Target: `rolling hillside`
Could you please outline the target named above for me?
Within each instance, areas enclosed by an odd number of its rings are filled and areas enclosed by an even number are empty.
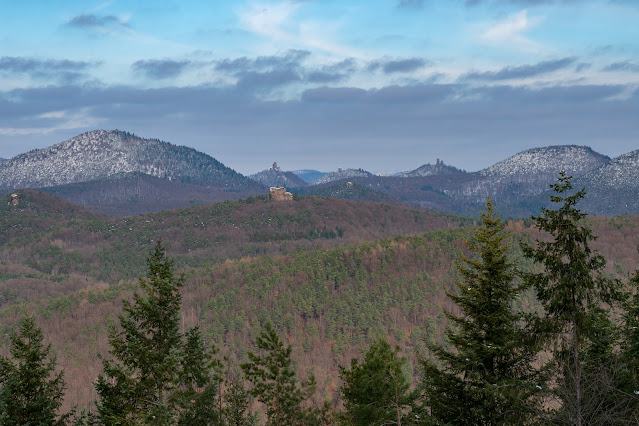
[[[45,149],[31,151],[0,163],[0,188],[2,192],[20,188],[35,188],[46,187],[98,180],[121,173],[137,172],[164,179],[210,187],[226,191],[262,190],[261,185],[239,174],[208,155],[183,146],[179,146],[153,139],[144,139],[130,133],[119,131],[97,130],[85,133]]]
[[[18,208],[11,206],[1,212],[10,218],[0,234],[5,236],[0,253],[0,319],[2,350],[6,351],[6,333],[13,328],[24,306],[37,314],[38,322],[56,350],[59,366],[64,369],[69,387],[65,407],[90,405],[95,396],[92,385],[102,366],[96,354],[107,354],[106,324],[120,313],[122,299],[130,297],[137,285],[134,277],[144,274],[143,264],[152,240],[162,237],[184,275],[182,326],[199,325],[207,342],[215,342],[234,365],[245,359],[247,350],[265,322],[270,321],[291,342],[300,371],[313,367],[318,381],[318,398],[334,395],[339,386],[338,365],[344,365],[372,340],[385,335],[409,357],[409,375],[418,374],[414,367],[415,353],[424,353],[426,341],[440,341],[446,320],[441,308],[454,309],[445,294],[458,277],[454,263],[466,249],[462,241],[473,233],[471,228],[444,218],[435,218],[416,211],[387,205],[310,198],[284,205],[260,200],[220,203],[215,211],[209,206],[115,220],[80,209],[69,215],[66,202],[44,194],[26,192]],[[639,216],[619,218],[592,218],[588,220],[599,239],[594,246],[609,260],[608,272],[622,278],[638,266]],[[522,265],[517,240],[529,241],[540,235],[523,222],[513,222],[508,226],[513,233],[513,259]],[[216,246],[223,246],[229,254],[238,240],[251,251],[226,260]],[[418,234],[379,239],[381,234],[401,232]],[[524,298],[517,302],[524,309],[536,309]],[[261,229],[280,230],[287,233],[254,233]],[[342,237],[329,234],[338,227],[344,231]],[[192,228],[194,233],[181,236],[180,230]],[[318,228],[328,231],[322,238],[316,234]],[[211,240],[199,246],[206,235]]]
[[[97,180],[50,187],[40,188],[41,191],[58,196],[81,206],[113,216],[120,217],[186,207],[199,204],[210,204],[230,200],[235,200],[265,193],[267,189],[255,190],[248,189],[240,192],[223,190],[159,178],[138,172],[120,173]]]

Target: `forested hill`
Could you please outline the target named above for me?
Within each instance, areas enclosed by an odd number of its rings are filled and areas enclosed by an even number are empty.
[[[286,254],[305,249],[333,247],[391,237],[401,234],[413,234],[456,226],[467,219],[434,215],[426,211],[375,203],[360,203],[344,200],[304,197],[291,203],[271,201],[264,196],[163,212],[116,219],[95,213],[48,194],[26,190],[18,192],[18,205],[13,205],[9,193],[0,202],[0,260],[11,259],[44,273],[62,274],[85,273],[97,279],[113,282],[141,275],[145,270],[145,257],[154,241],[161,239],[166,241],[170,254],[175,256],[179,265],[199,266],[214,263],[229,258],[256,257],[265,254]]]
[[[350,246],[303,251],[286,255],[263,255],[257,258],[226,261],[220,264],[192,269],[186,267],[182,322],[186,326],[199,324],[207,341],[216,342],[233,365],[246,358],[246,353],[264,323],[270,321],[292,343],[300,372],[313,368],[318,381],[318,398],[333,397],[339,385],[337,366],[345,364],[376,337],[388,336],[410,358],[410,374],[416,374],[413,362],[415,352],[423,353],[427,341],[440,341],[446,321],[441,309],[455,309],[444,293],[459,277],[455,265],[465,247],[462,241],[473,233],[471,227],[435,231],[417,236],[402,236]],[[43,287],[75,287],[65,295],[44,297],[28,293],[22,298],[32,298],[26,305],[40,317],[39,323],[58,352],[58,363],[65,371],[69,388],[67,405],[88,406],[94,397],[92,383],[102,367],[95,354],[107,354],[106,328],[109,318],[116,318],[121,308],[121,298],[128,298],[136,287],[136,280],[125,280],[115,284],[100,283],[87,275],[87,281],[78,273],[49,275],[36,269],[8,264],[6,257],[0,270],[3,295],[8,295],[8,285],[24,282]],[[591,224],[600,238],[596,246],[609,260],[609,273],[622,277],[637,267],[639,236],[639,217],[615,219],[593,219]],[[23,310],[10,300],[0,311],[0,323],[3,333],[12,328]],[[521,221],[509,225],[514,234],[513,257],[522,265],[515,240],[530,240],[535,233]],[[524,309],[533,309],[528,298],[516,302]],[[97,265],[88,265],[88,274]]]
[[[155,139],[145,139],[127,132],[115,130],[97,130],[81,134],[68,140],[44,149],[30,151],[0,163],[0,189],[7,190],[18,188],[36,188],[97,180],[119,173],[139,172],[165,179],[217,188],[228,191],[241,191],[249,189],[263,189],[262,185],[243,176],[211,157],[192,148],[175,145]]]

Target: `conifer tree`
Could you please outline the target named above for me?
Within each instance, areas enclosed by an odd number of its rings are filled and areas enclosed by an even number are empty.
[[[543,266],[543,271],[523,274],[525,281],[534,288],[545,312],[545,322],[553,345],[555,371],[557,380],[556,393],[560,400],[561,409],[556,412],[559,416],[554,421],[580,426],[584,424],[585,415],[592,407],[584,407],[586,378],[584,374],[585,362],[585,349],[593,345],[612,344],[610,339],[597,339],[598,333],[607,333],[608,312],[603,307],[603,303],[614,305],[622,299],[620,282],[607,277],[604,271],[606,260],[589,246],[595,237],[583,221],[588,216],[575,206],[586,195],[583,189],[572,194],[571,177],[561,172],[557,183],[550,186],[556,192],[551,197],[551,201],[560,205],[557,210],[542,209],[542,215],[534,218],[537,228],[549,234],[551,241],[537,241],[535,247],[523,244],[524,255]],[[596,349],[593,353],[609,350],[602,347]]]
[[[632,295],[628,299],[624,311],[624,325],[621,332],[622,336],[620,344],[621,350],[619,363],[621,367],[621,374],[619,390],[615,395],[620,401],[622,410],[626,413],[625,418],[629,424],[639,424],[639,271],[637,271],[630,281],[630,291]]]
[[[251,398],[249,394],[245,389],[242,377],[236,374],[232,374],[226,382],[226,390],[224,394],[224,403],[223,412],[224,424],[230,426],[248,426],[257,424],[257,416],[249,411],[249,407],[251,402]]]
[[[538,407],[538,392],[542,385],[542,380],[539,374],[532,366],[538,351],[534,341],[522,324],[523,314],[512,310],[511,305],[522,289],[515,283],[515,270],[508,256],[507,234],[503,220],[496,214],[492,202],[489,198],[481,215],[481,225],[467,244],[476,257],[463,256],[458,268],[463,280],[457,282],[458,293],[448,295],[462,311],[460,316],[446,311],[450,324],[445,333],[446,337],[452,348],[448,349],[434,344],[428,345],[432,356],[419,360],[423,370],[423,381],[421,385],[423,420],[435,424],[472,425],[523,424],[533,415]]]
[[[387,341],[382,339],[372,343],[364,356],[364,361],[360,364],[356,358],[351,360],[350,370],[340,366],[340,374],[343,384],[341,391],[343,396],[345,411],[343,417],[347,425],[359,425],[363,426],[392,424],[397,425],[408,424],[407,419],[411,410],[412,400],[411,395],[408,391],[410,383],[402,370],[406,362],[406,358],[397,356],[398,347],[394,350]]]
[[[276,426],[291,425],[306,425],[314,422],[313,413],[303,407],[302,403],[313,395],[316,385],[314,376],[311,372],[307,381],[298,383],[297,375],[292,365],[291,352],[291,346],[284,346],[272,325],[267,323],[264,330],[257,336],[256,341],[259,353],[248,352],[249,361],[240,365],[247,380],[251,383],[252,387],[249,391],[257,400],[266,405],[267,424]]]
[[[112,359],[103,360],[104,373],[99,376],[96,387],[99,396],[98,413],[101,422],[105,424],[152,424],[156,425],[195,424],[207,425],[219,423],[219,410],[216,403],[216,396],[219,389],[219,365],[212,357],[215,351],[206,351],[197,327],[184,334],[180,332],[181,295],[179,291],[183,284],[182,277],[175,277],[173,270],[173,261],[167,257],[162,243],[158,242],[147,261],[148,269],[147,277],[140,279],[141,294],[135,293],[132,302],[124,301],[124,312],[119,318],[121,330],[112,327],[109,332]]]
[[[0,357],[0,424],[8,426],[29,425],[64,425],[70,414],[59,417],[57,413],[62,403],[64,396],[65,384],[62,371],[54,375],[55,365],[55,357],[50,356],[51,346],[43,344],[43,336],[41,331],[36,325],[33,316],[24,316],[19,325],[19,332],[10,334],[10,351],[13,359]]]

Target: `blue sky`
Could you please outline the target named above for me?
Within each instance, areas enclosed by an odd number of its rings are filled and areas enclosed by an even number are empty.
[[[43,148],[94,128],[119,129],[200,149],[242,173],[258,172],[276,161],[285,169],[313,168],[328,171],[341,167],[361,167],[375,172],[413,169],[438,158],[463,169],[478,170],[519,151],[533,147],[562,144],[586,145],[613,157],[639,148],[639,0],[338,0],[218,1],[79,0],[1,2],[0,18],[0,157],[10,157],[35,148]]]

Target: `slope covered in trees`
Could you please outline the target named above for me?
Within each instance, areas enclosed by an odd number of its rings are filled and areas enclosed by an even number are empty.
[[[416,376],[414,351],[424,352],[427,342],[442,342],[441,336],[447,321],[441,309],[458,312],[445,294],[459,277],[455,262],[465,250],[462,240],[470,237],[474,229],[463,227],[407,237],[400,236],[390,239],[331,249],[318,249],[285,255],[264,255],[251,259],[229,260],[219,264],[195,269],[187,268],[182,296],[183,304],[181,327],[200,326],[205,339],[219,345],[222,353],[238,364],[246,359],[246,353],[266,322],[272,322],[279,332],[289,338],[300,369],[307,370],[314,365],[318,391],[315,398],[335,401],[339,383],[337,366],[344,365],[370,342],[388,336],[392,344],[398,344],[409,361],[409,377]],[[56,347],[59,365],[65,369],[69,387],[65,409],[78,402],[82,407],[97,397],[91,386],[102,369],[96,353],[108,353],[107,324],[120,313],[121,299],[128,299],[137,286],[135,281],[124,280],[118,283],[96,285],[89,281],[85,289],[61,295],[34,299],[25,305],[40,317],[44,333]],[[603,237],[594,245],[609,259],[609,273],[622,277],[637,268],[638,220],[627,219],[592,219],[595,233]],[[0,311],[1,330],[11,330],[21,314],[15,299]],[[521,221],[509,225],[515,239],[529,241],[540,235]],[[535,308],[529,295],[515,301],[516,306],[529,311]],[[73,276],[61,276],[59,287],[73,281]],[[520,265],[526,265],[519,254],[514,254]],[[174,243],[166,241],[170,252]]]
[[[0,200],[0,261],[12,266],[8,273],[20,273],[28,267],[34,275],[87,275],[95,280],[114,282],[143,275],[145,270],[145,256],[156,240],[161,239],[170,242],[169,249],[179,266],[200,266],[225,260],[259,256],[265,254],[286,254],[305,249],[334,247],[389,237],[457,226],[465,219],[433,215],[429,212],[383,204],[363,203],[315,198],[304,198],[291,203],[274,202],[265,197],[260,197],[118,219],[110,218],[87,210],[50,195],[27,190],[18,192],[19,204],[14,206],[9,195]]]
[[[462,243],[476,233],[470,226],[447,228],[455,224],[451,219],[431,217],[423,224],[413,210],[332,200],[304,199],[291,204],[275,204],[262,200],[222,204],[214,215],[211,206],[123,220],[115,223],[129,225],[108,239],[103,232],[85,233],[83,214],[92,225],[108,219],[79,210],[77,215],[67,216],[56,199],[50,198],[50,206],[26,195],[21,211],[8,209],[2,278],[7,290],[18,288],[23,281],[40,279],[53,289],[52,297],[40,297],[35,290],[27,299],[10,295],[0,310],[0,324],[4,355],[7,349],[6,333],[14,329],[24,306],[36,314],[44,333],[56,349],[59,368],[64,368],[69,389],[63,412],[76,403],[88,407],[97,395],[92,385],[103,369],[96,355],[109,353],[107,330],[121,312],[122,300],[129,300],[139,288],[133,277],[145,274],[122,260],[119,275],[97,282],[105,257],[83,263],[84,257],[69,261],[70,272],[37,269],[20,263],[31,247],[57,239],[55,257],[73,247],[85,256],[98,252],[86,236],[93,236],[93,243],[106,253],[104,242],[135,237],[147,220],[156,219],[144,235],[151,240],[161,236],[176,259],[175,266],[185,273],[181,296],[180,332],[199,325],[204,341],[216,343],[234,366],[246,361],[265,323],[273,323],[275,331],[292,345],[292,357],[298,361],[298,371],[308,371],[313,365],[317,389],[313,399],[319,407],[326,400],[335,407],[339,406],[339,369],[380,338],[386,338],[407,358],[406,371],[408,380],[417,380],[415,352],[424,353],[429,343],[446,344],[441,335],[448,322],[441,308],[458,315],[460,311],[446,295],[462,277],[455,264],[462,254],[472,255]],[[262,251],[222,261],[207,253],[208,245],[189,251],[180,235],[188,225],[208,224],[203,229],[210,233],[221,225],[240,229],[242,239],[259,226],[287,214],[302,213],[300,221],[285,231],[313,229],[319,223],[327,228],[337,217],[344,226],[352,215],[353,229],[333,238],[308,238],[267,240]],[[591,244],[609,260],[605,272],[623,279],[636,270],[639,220],[635,217],[587,218],[586,222],[600,238]],[[516,242],[548,238],[529,221],[508,223],[513,262],[520,268],[531,268],[532,262],[523,258]],[[536,313],[540,308],[528,292],[512,301],[515,309]],[[431,227],[440,222],[444,228],[410,236],[399,235],[403,226]],[[126,254],[144,261],[152,243],[133,245]],[[393,237],[358,243],[358,239],[374,238],[386,231]],[[38,215],[54,218],[42,226]],[[300,245],[287,252],[287,243]],[[285,230],[283,222],[270,228]],[[331,212],[332,205],[347,208]],[[59,258],[53,257],[51,265],[57,265]]]

